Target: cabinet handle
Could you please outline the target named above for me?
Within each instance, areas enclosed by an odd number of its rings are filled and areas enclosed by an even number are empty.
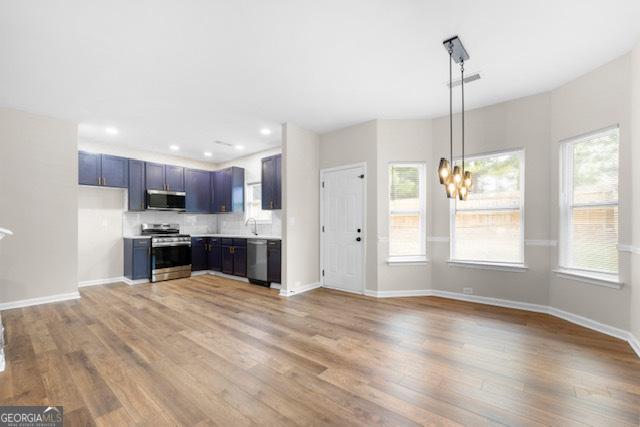
[[[151,247],[148,247],[148,254],[150,257],[151,253]]]
[[[273,201],[270,201],[270,207],[272,210],[273,206]]]
[[[103,184],[101,184],[106,186],[106,178],[102,177],[104,178],[102,178]]]

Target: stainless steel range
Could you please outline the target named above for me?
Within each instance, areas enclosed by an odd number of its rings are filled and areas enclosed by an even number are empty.
[[[191,277],[191,239],[190,235],[180,234],[178,224],[142,224],[141,235],[151,235],[151,281],[155,282],[180,278]]]

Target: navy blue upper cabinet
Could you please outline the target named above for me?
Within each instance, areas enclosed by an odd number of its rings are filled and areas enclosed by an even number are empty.
[[[281,209],[281,154],[270,156],[262,159],[261,179],[262,197],[261,202],[263,210],[272,210]]]
[[[101,157],[102,183],[103,186],[112,187],[127,188],[128,184],[128,159],[121,157],[103,154]]]
[[[146,189],[151,190],[159,190],[161,191],[166,189],[165,184],[165,166],[161,164],[146,162],[145,167]]]
[[[181,192],[185,191],[184,168],[177,166],[169,165],[165,165],[165,182],[167,191],[174,191]]]
[[[181,192],[185,191],[184,178],[184,168],[177,166],[146,162],[146,190],[175,191]]]
[[[186,211],[192,213],[209,213],[211,204],[211,190],[210,173],[206,171],[187,169],[184,172],[184,186],[186,194]]]
[[[217,213],[244,212],[244,168],[232,167],[211,173],[211,179],[213,194],[213,201],[212,212]]]
[[[101,185],[101,155],[79,151],[78,157],[79,185]]]
[[[110,187],[127,188],[128,184],[128,159],[122,157],[100,154],[89,153],[80,151],[78,154],[78,160],[79,184],[84,185],[106,186]]]
[[[141,211],[145,209],[145,163],[142,161],[130,159],[128,163],[129,167],[128,203],[128,207],[129,211]]]

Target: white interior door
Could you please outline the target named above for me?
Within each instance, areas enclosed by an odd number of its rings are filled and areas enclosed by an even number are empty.
[[[322,176],[323,183],[322,194],[322,234],[323,286],[358,293],[364,293],[364,282],[363,278],[364,268],[365,241],[364,222],[364,196],[365,184],[364,175],[365,171],[364,166],[359,166],[336,170],[323,171]]]

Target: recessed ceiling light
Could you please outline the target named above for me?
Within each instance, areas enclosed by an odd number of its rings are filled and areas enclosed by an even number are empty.
[[[271,130],[267,128],[264,128],[260,130],[261,134],[266,136],[271,134],[272,132]]]
[[[238,150],[243,150],[246,148],[242,145],[235,145],[235,149]]]
[[[212,153],[210,152],[204,152],[204,156],[208,157],[212,157]]]
[[[111,135],[117,135],[119,132],[117,128],[113,127],[106,127],[104,131],[108,134]]]
[[[171,146],[169,148],[173,151],[177,151],[181,148],[179,146],[175,145],[170,145]]]

